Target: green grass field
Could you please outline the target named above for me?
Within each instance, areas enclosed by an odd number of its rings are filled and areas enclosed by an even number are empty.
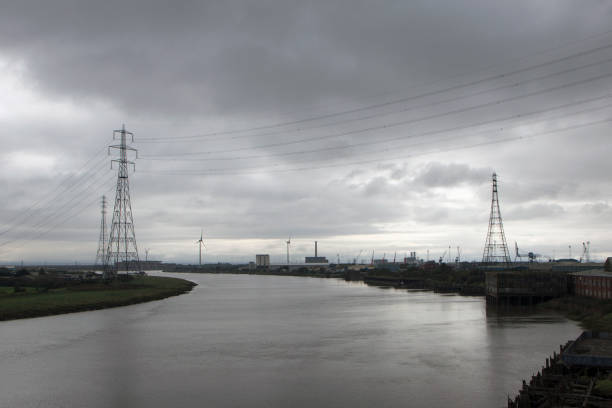
[[[46,292],[37,292],[35,288],[26,287],[24,291],[16,293],[12,287],[0,287],[0,320],[7,320],[50,315],[121,306],[155,300],[177,295],[190,291],[196,284],[182,279],[166,277],[140,276],[131,280],[122,282],[118,281],[107,284],[103,283],[90,283],[50,290]]]

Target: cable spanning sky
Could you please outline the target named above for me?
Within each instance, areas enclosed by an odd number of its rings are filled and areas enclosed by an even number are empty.
[[[611,254],[612,141],[612,4],[605,1],[578,2],[569,0],[497,2],[480,0],[391,2],[328,1],[314,2],[259,1],[194,2],[130,1],[26,1],[4,3],[0,15],[0,87],[1,161],[0,263],[93,262],[96,254],[102,194],[112,203],[117,175],[107,151],[114,130],[124,125],[135,134],[136,172],[129,174],[136,235],[140,250],[149,249],[149,259],[197,263],[200,228],[204,229],[205,262],[243,262],[253,260],[256,253],[270,253],[273,263],[285,260],[285,241],[291,236],[293,262],[312,254],[317,239],[320,255],[351,262],[357,255],[393,258],[416,250],[418,257],[436,259],[449,248],[461,247],[462,259],[481,259],[489,216],[491,173],[498,173],[500,206],[509,245],[557,258],[580,257],[583,242],[590,241],[592,257],[600,260]]]

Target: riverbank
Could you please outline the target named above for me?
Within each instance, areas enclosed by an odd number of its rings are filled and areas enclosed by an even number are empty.
[[[485,282],[485,275],[483,271],[475,268],[453,268],[443,264],[441,265],[433,265],[427,270],[415,267],[400,269],[395,272],[383,269],[369,271],[361,276],[364,283],[375,286],[390,287],[402,289],[411,289],[430,290],[436,293],[454,293],[462,295],[475,296],[484,296],[485,292],[484,286]]]
[[[582,327],[587,330],[598,331],[612,332],[612,300],[605,300],[579,296],[565,296],[560,298],[556,298],[541,304],[537,307],[556,311],[564,315],[568,318],[579,322]]]
[[[135,304],[161,299],[182,294],[190,291],[196,284],[186,280],[168,277],[138,276],[126,281],[116,281],[108,283],[100,282],[89,282],[41,291],[33,287],[22,287],[17,290],[12,287],[0,287],[0,320],[10,320],[92,310]]]
[[[380,287],[389,287],[399,289],[409,289],[430,290],[436,293],[454,293],[467,296],[485,296],[485,273],[477,268],[469,267],[453,268],[445,264],[441,265],[430,263],[427,269],[396,264],[378,268],[366,267],[361,269],[349,268],[345,266],[337,268],[327,268],[303,266],[292,268],[283,267],[275,269],[262,268],[254,269],[247,269],[239,266],[226,264],[218,265],[207,265],[200,268],[192,267],[181,270],[163,271],[175,273],[250,274],[261,275],[343,279],[349,281],[361,281],[368,285]]]

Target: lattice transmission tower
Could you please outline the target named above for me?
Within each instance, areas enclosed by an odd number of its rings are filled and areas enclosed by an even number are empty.
[[[122,129],[113,131],[113,140],[119,139],[121,144],[109,146],[109,154],[112,149],[118,149],[120,158],[111,160],[111,168],[113,163],[118,163],[118,176],[112,221],[106,254],[106,268],[104,272],[105,278],[113,278],[118,272],[123,271],[127,274],[131,272],[140,272],[140,264],[134,228],[128,177],[128,166],[132,165],[135,171],[135,163],[128,160],[128,151],[133,151],[137,155],[137,150],[127,145],[127,136],[134,142],[134,135],[122,126]]]
[[[488,230],[482,260],[483,263],[510,263],[511,261],[507,245],[503,227],[502,218],[499,206],[498,193],[497,176],[495,171],[492,176],[492,196],[491,209]]]
[[[103,194],[101,204],[101,216],[100,233],[98,246],[96,258],[94,266],[96,267],[99,265],[103,266],[103,270],[106,270],[106,244],[107,246],[106,233],[106,198]]]

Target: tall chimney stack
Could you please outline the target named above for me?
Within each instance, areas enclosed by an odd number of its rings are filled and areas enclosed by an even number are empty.
[[[315,241],[315,257],[319,256],[318,255],[317,246],[317,241]]]

